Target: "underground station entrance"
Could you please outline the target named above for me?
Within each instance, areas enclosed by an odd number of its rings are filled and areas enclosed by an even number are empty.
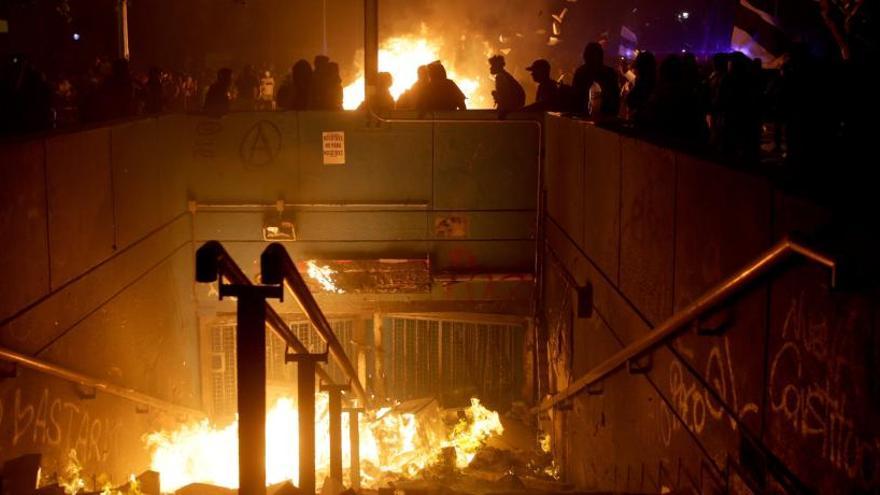
[[[469,111],[417,116],[399,112],[381,119],[359,112],[247,112],[223,116],[167,115],[0,143],[0,273],[0,459],[3,494],[144,493],[216,494],[378,493],[876,493],[878,485],[876,296],[848,285],[836,251],[816,242],[834,219],[826,209],[755,173],[562,116]]]

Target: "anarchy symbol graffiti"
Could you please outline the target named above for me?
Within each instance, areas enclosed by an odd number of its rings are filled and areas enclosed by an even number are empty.
[[[260,167],[268,165],[272,163],[279,153],[281,148],[281,132],[277,125],[272,122],[265,120],[261,120],[249,129],[245,134],[241,142],[239,152],[242,163],[247,166]]]

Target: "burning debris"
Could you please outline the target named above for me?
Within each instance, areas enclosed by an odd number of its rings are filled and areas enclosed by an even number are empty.
[[[472,399],[470,406],[452,414],[445,414],[434,399],[425,399],[420,401],[411,401],[389,408],[383,408],[360,417],[360,444],[362,485],[368,487],[386,486],[390,483],[420,477],[443,470],[442,465],[449,463],[454,470],[465,469],[489,439],[504,432],[498,413],[485,408],[478,399]],[[173,492],[193,483],[203,483],[234,489],[238,482],[237,421],[219,428],[205,420],[169,432],[157,432],[146,436],[145,441],[152,453],[152,469],[161,473],[162,493]],[[298,416],[294,400],[282,396],[267,413],[266,429],[267,447],[267,483],[276,484],[289,480],[298,483]],[[320,393],[316,399],[316,431],[326,432],[329,424],[327,393]],[[329,444],[318,441],[316,456],[317,479],[325,479],[329,473]],[[349,466],[350,450],[347,424],[343,421],[343,466]]]
[[[2,473],[5,478],[1,480],[4,494],[15,495],[23,494],[46,495],[160,495],[159,472],[147,471],[138,476],[131,474],[123,485],[115,485],[106,474],[96,475],[87,479],[77,451],[72,449],[67,452],[67,461],[61,473],[44,474],[40,471],[41,455],[33,454],[9,461],[3,466]],[[19,460],[28,460],[23,467]],[[14,476],[8,478],[11,471]],[[38,488],[33,490],[35,483]],[[23,489],[28,485],[30,489]],[[37,482],[33,483],[35,477]]]
[[[537,437],[527,423],[531,420],[513,409],[504,416],[505,427],[499,414],[483,406],[478,399],[471,399],[469,407],[443,410],[433,398],[405,402],[360,416],[362,487],[370,489],[389,487],[400,490],[443,489],[464,493],[483,492],[478,488],[489,486],[509,492],[536,493],[555,486],[558,472],[549,453],[549,436]],[[75,450],[71,450],[62,472],[42,477],[38,494],[45,495],[156,495],[160,493],[234,493],[238,483],[237,421],[221,427],[204,420],[169,431],[155,432],[143,438],[152,455],[151,470],[139,476],[131,475],[124,485],[113,485],[106,476],[87,476]],[[297,409],[293,399],[281,396],[266,415],[268,493],[293,493],[298,479],[298,448]],[[317,479],[329,480],[329,444],[319,441],[316,456]],[[320,434],[328,428],[328,395],[322,392],[316,399],[316,429]],[[343,464],[349,466],[351,448],[345,439],[343,446]],[[36,477],[40,462],[31,462]]]
[[[345,291],[337,287],[332,277],[337,272],[328,266],[318,266],[315,261],[309,260],[307,263],[307,272],[310,278],[311,278],[320,284],[323,290],[333,293],[340,294],[344,293]]]

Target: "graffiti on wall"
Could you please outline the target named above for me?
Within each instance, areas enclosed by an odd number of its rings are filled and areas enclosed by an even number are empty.
[[[808,292],[804,289],[791,300],[781,330],[781,338],[771,357],[768,383],[769,407],[781,426],[780,435],[793,433],[812,446],[817,446],[815,454],[849,479],[866,481],[877,480],[880,467],[880,438],[864,432],[867,418],[856,418],[857,411],[864,411],[868,406],[861,382],[868,372],[855,363],[862,352],[871,352],[871,349],[861,349],[856,337],[872,334],[864,312],[858,307],[853,307],[837,315],[810,302]]]
[[[660,438],[665,446],[670,446],[675,433],[685,426],[697,435],[702,434],[710,423],[727,424],[731,430],[736,431],[738,427],[738,421],[751,414],[758,414],[760,409],[757,403],[746,401],[737,394],[738,383],[728,337],[724,336],[709,350],[702,368],[704,380],[712,386],[718,397],[733,411],[737,411],[737,418],[732,417],[717,399],[690,374],[679,361],[674,359],[670,362],[666,376],[669,396],[673,409],[669,408],[664,402],[658,400],[660,411],[659,419]],[[696,354],[679,344],[679,351],[693,361]],[[678,421],[677,416],[685,423]]]
[[[223,127],[220,121],[215,119],[200,119],[196,125],[195,132],[195,136],[193,140],[192,153],[193,158],[207,160],[213,160],[216,155],[217,143],[218,135],[222,132]]]
[[[124,428],[121,421],[96,413],[80,401],[67,400],[46,387],[36,390],[29,388],[24,390],[19,386],[8,391],[0,401],[0,455],[6,456],[6,450],[14,452],[66,452],[75,448],[82,463],[103,463],[117,449],[120,431]]]

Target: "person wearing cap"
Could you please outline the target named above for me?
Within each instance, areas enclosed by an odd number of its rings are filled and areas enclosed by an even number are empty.
[[[559,89],[557,83],[550,76],[550,63],[544,59],[538,59],[525,69],[531,73],[533,81],[538,84],[534,103],[524,108],[525,111],[552,111],[557,110],[558,104],[558,95]]]
[[[496,55],[489,58],[490,72],[495,78],[495,85],[496,89],[492,93],[498,110],[503,113],[519,110],[525,105],[525,93],[522,87],[516,79],[508,72],[504,68],[506,63],[504,57],[500,55]]]

